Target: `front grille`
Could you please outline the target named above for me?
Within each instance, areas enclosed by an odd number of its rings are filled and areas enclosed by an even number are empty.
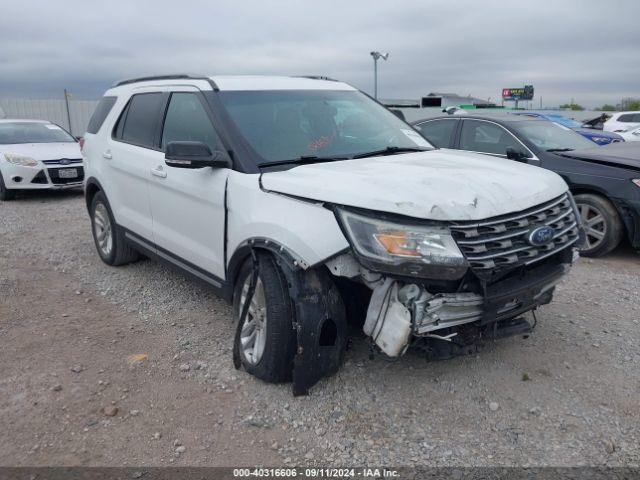
[[[52,183],[57,185],[61,185],[73,183],[79,183],[83,181],[84,177],[84,172],[83,167],[73,167],[77,172],[77,176],[74,178],[61,178],[59,175],[59,168],[51,169],[51,168],[47,170]]]
[[[71,159],[64,158],[62,159],[46,160],[42,160],[42,163],[48,165],[64,165],[82,163],[82,159],[81,158]]]
[[[575,243],[579,237],[578,218],[567,193],[560,197],[523,211],[494,218],[479,222],[456,222],[450,226],[452,234],[473,270],[484,271],[528,265],[551,255]],[[551,242],[541,246],[531,245],[528,241],[529,234],[533,229],[542,226],[550,226],[555,232]]]

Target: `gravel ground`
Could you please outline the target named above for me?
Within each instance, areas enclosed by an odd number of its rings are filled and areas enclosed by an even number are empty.
[[[115,269],[102,264],[95,252],[82,196],[77,192],[31,194],[0,205],[0,432],[0,465],[183,465],[214,466],[293,465],[490,466],[640,465],[640,256],[627,248],[598,261],[582,259],[558,289],[554,303],[539,310],[537,328],[529,338],[515,337],[486,345],[477,355],[430,363],[412,352],[393,364],[379,357],[369,360],[365,339],[355,338],[340,373],[317,384],[310,397],[292,398],[289,385],[269,385],[233,368],[231,358],[232,320],[230,307],[202,286],[150,260]]]

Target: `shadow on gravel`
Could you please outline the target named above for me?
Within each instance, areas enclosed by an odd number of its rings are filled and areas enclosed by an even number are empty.
[[[603,257],[593,259],[594,263],[600,260],[609,260],[624,261],[629,260],[636,261],[640,262],[640,250],[633,249],[628,243],[624,243],[609,254]]]
[[[73,189],[57,190],[22,190],[17,193],[14,201],[8,203],[19,202],[34,202],[53,201],[71,198],[77,198],[83,196],[83,188],[71,188]]]

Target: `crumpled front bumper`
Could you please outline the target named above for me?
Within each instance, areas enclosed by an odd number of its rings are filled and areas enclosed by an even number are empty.
[[[426,287],[389,278],[378,284],[374,289],[367,313],[364,330],[385,354],[393,357],[403,354],[413,336],[437,336],[445,329],[475,322],[480,327],[516,317],[551,301],[555,286],[570,269],[577,256],[574,249],[568,249],[554,262],[545,262],[493,283],[482,284],[483,292],[430,293]]]

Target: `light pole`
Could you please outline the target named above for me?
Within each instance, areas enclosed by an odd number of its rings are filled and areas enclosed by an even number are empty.
[[[370,54],[373,58],[374,62],[374,97],[377,101],[377,61],[381,58],[386,61],[389,57],[389,53],[385,53],[383,54],[379,52],[375,51],[370,52]]]

